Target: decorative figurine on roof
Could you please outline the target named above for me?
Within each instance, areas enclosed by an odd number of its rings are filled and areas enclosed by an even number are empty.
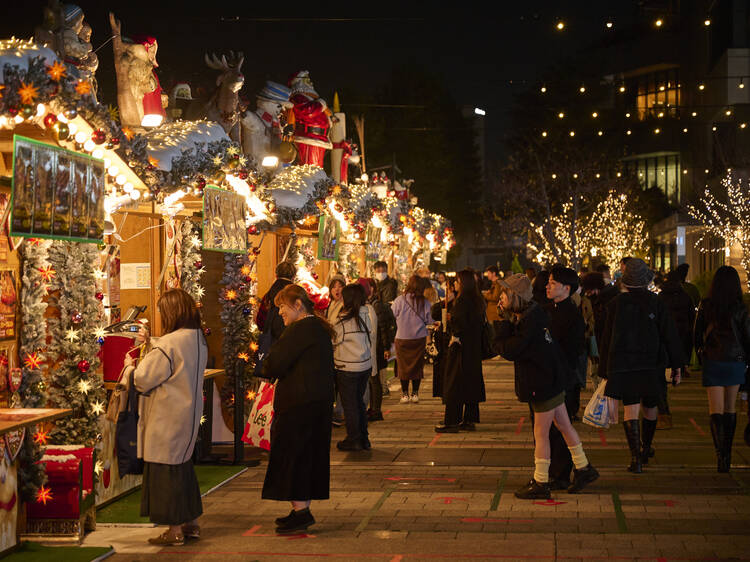
[[[98,57],[93,51],[91,43],[92,30],[89,24],[84,21],[84,13],[78,5],[72,4],[61,4],[56,0],[51,0],[44,10],[44,20],[42,25],[35,29],[35,39],[37,43],[46,44],[52,48],[68,66],[78,71],[74,75],[90,83],[95,94],[97,86],[94,74],[98,67]]]
[[[166,116],[164,109],[168,103],[168,97],[162,90],[154,70],[158,65],[156,61],[158,46],[156,38],[148,36],[133,36],[131,41],[123,39],[121,32],[121,23],[110,13],[110,21],[113,33],[113,46],[117,79],[118,101],[122,126],[132,127],[151,127],[158,126]]]
[[[242,144],[244,153],[253,155],[257,163],[262,162],[264,156],[271,154],[280,144],[282,139],[282,132],[279,117],[283,109],[292,107],[289,101],[290,89],[276,82],[268,81],[256,97],[256,112],[246,112],[242,118]]]
[[[221,72],[216,80],[216,89],[210,98],[205,108],[205,114],[208,119],[219,123],[232,140],[239,143],[241,139],[240,125],[239,92],[244,83],[244,76],[240,70],[244,60],[244,54],[230,51],[229,59],[223,54],[220,60],[214,53],[210,57],[206,53],[204,59],[208,67]]]
[[[333,147],[328,137],[328,133],[331,126],[331,113],[326,103],[317,93],[314,88],[308,71],[302,70],[292,75],[288,84],[291,89],[290,101],[293,105],[292,115],[294,124],[294,139],[298,152],[298,164],[308,164],[323,167],[325,152]]]

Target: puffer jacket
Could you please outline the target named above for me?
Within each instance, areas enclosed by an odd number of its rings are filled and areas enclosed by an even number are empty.
[[[373,363],[376,359],[373,352],[376,348],[377,326],[373,326],[369,310],[366,306],[362,306],[359,311],[360,323],[354,318],[344,319],[345,311],[340,312],[337,321],[333,325],[336,335],[334,342],[334,361],[336,370],[350,372],[360,372],[372,370]],[[361,329],[363,324],[366,329]]]
[[[514,362],[515,380],[515,393],[521,402],[540,402],[554,397],[562,392],[566,383],[566,361],[558,344],[554,342],[549,332],[547,315],[538,304],[534,303],[522,314],[516,325],[507,320],[494,323],[495,333],[494,348],[496,352],[506,359]]]
[[[700,304],[695,322],[694,337],[695,348],[701,361],[707,359],[712,361],[731,362],[748,362],[747,346],[750,342],[750,316],[746,307],[739,302],[732,312],[730,319],[731,325],[721,325],[716,319],[709,299],[705,299]]]

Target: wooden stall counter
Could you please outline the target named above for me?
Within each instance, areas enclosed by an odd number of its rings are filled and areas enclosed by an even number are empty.
[[[69,409],[41,408],[0,408],[0,435],[34,425],[55,420],[68,415],[73,411]]]

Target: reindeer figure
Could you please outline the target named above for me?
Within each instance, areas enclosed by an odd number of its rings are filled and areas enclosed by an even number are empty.
[[[241,136],[239,102],[239,97],[238,93],[244,83],[244,76],[240,70],[244,60],[243,52],[235,53],[230,51],[229,60],[223,54],[219,60],[215,54],[210,55],[205,54],[204,59],[208,67],[221,72],[216,80],[217,88],[206,105],[205,109],[207,118],[219,123],[232,140],[241,143]]]

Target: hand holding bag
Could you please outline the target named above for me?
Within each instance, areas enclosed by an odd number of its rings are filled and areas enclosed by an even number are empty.
[[[275,390],[275,384],[263,381],[260,385],[247,422],[244,433],[242,437],[242,441],[270,452],[271,427],[274,415],[273,405]]]
[[[138,400],[134,382],[134,370],[130,371],[127,394],[127,404],[125,409],[121,411],[118,417],[115,430],[115,437],[118,468],[120,476],[143,473],[143,459],[137,458],[137,440],[139,415],[138,410]]]
[[[604,394],[607,381],[602,380],[592,396],[585,409],[583,419],[583,423],[590,425],[597,428],[604,429],[609,428],[609,410],[608,399]]]

